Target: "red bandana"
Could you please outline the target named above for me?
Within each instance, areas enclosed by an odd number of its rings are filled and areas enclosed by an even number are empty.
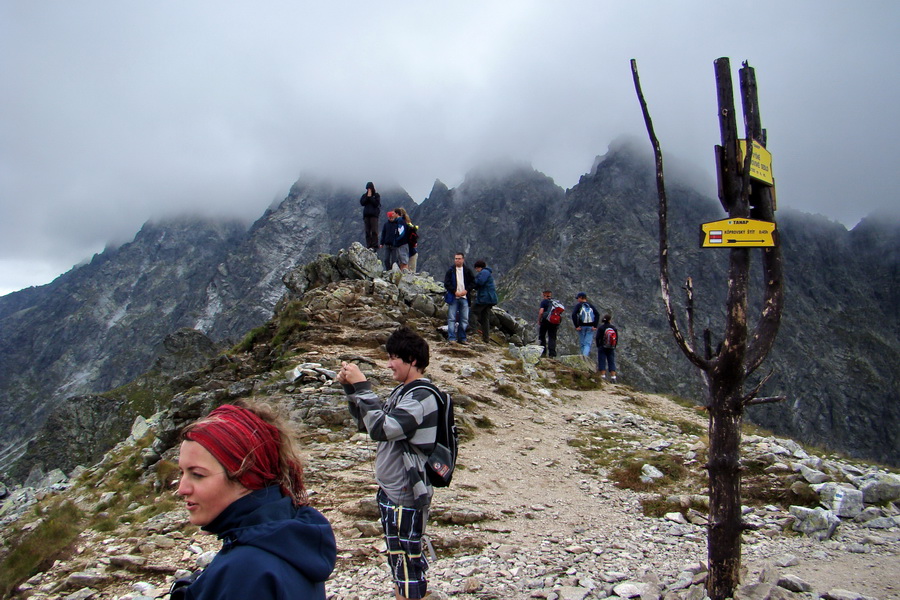
[[[239,483],[248,489],[255,490],[277,483],[280,468],[279,455],[279,433],[277,429],[264,421],[251,411],[232,405],[221,405],[186,433],[185,439],[197,442],[213,455],[225,468],[228,473],[234,474]]]

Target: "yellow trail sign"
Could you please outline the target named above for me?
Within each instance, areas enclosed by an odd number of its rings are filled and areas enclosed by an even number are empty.
[[[753,155],[751,159],[750,172],[750,176],[763,183],[770,186],[774,186],[774,180],[772,172],[772,154],[756,140],[753,140]],[[743,164],[744,156],[746,152],[746,140],[738,140],[741,155],[740,160]]]
[[[749,219],[726,219],[713,222],[701,224],[701,248],[763,247],[772,247],[776,246],[775,235],[776,224],[771,222]]]

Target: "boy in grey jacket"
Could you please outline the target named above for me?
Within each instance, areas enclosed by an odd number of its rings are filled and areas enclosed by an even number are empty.
[[[407,327],[401,327],[388,338],[386,348],[389,356],[388,367],[393,373],[393,379],[400,383],[384,401],[372,391],[371,384],[356,364],[344,362],[337,378],[347,395],[350,413],[377,443],[375,473],[379,489],[377,497],[388,550],[388,559],[396,586],[394,595],[399,599],[420,599],[427,593],[426,573],[428,565],[422,550],[422,538],[433,491],[425,471],[425,458],[434,450],[438,420],[438,402],[433,393],[425,387],[416,387],[416,381],[428,382],[422,375],[429,362],[429,346],[423,338]]]

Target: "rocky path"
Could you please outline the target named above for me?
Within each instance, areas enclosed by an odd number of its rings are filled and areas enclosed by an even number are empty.
[[[430,579],[435,596],[465,599],[570,598],[580,599],[645,593],[688,592],[690,583],[703,581],[706,543],[704,527],[643,516],[639,494],[616,487],[604,474],[587,468],[581,452],[567,442],[583,435],[585,426],[600,421],[609,412],[627,417],[635,414],[635,396],[643,407],[706,425],[698,414],[659,397],[637,394],[623,386],[608,386],[602,390],[523,393],[522,399],[477,405],[476,413],[494,425],[460,447],[461,467],[450,488],[436,491],[433,511],[486,512],[489,519],[464,526],[432,526],[428,532],[437,540],[463,538],[462,548],[441,552],[431,566]],[[900,536],[847,532],[845,542],[818,542],[790,534],[773,535],[771,527],[765,533],[751,532],[745,537],[744,560],[748,573],[746,581],[756,581],[767,567],[806,580],[818,594],[838,588],[883,600],[900,599]],[[372,550],[381,546],[379,539],[367,539],[366,559],[343,562],[329,588],[334,600],[364,600],[384,597],[383,556]],[[433,375],[440,385],[459,385],[459,381],[440,372]],[[857,552],[847,550],[847,541],[868,538]],[[786,516],[784,510],[763,517],[772,523]]]
[[[645,600],[702,600],[705,574],[706,529],[673,513],[661,518],[645,516],[640,501],[654,495],[618,488],[605,468],[595,463],[583,443],[596,441],[608,455],[650,451],[680,457],[691,470],[702,471],[695,450],[703,446],[704,417],[662,397],[638,393],[623,384],[578,392],[554,386],[550,370],[531,380],[500,348],[474,345],[464,349],[436,343],[428,373],[442,387],[456,390],[477,433],[461,445],[460,467],[450,488],[436,490],[428,532],[438,552],[429,572],[433,599],[483,600],[641,598]],[[783,508],[767,506],[748,509],[746,519],[757,527],[744,535],[743,559],[747,572],[740,597],[756,600],[811,600],[823,594],[830,600],[900,600],[900,531],[896,528],[875,530],[844,520],[835,537],[825,543],[783,530],[789,516]],[[152,518],[136,533],[86,531],[79,537],[73,553],[22,585],[16,598],[87,600],[143,600],[164,597],[171,579],[203,565],[219,547],[214,537],[182,532],[187,515],[179,508]],[[303,434],[312,502],[332,521],[338,540],[339,561],[327,588],[330,600],[370,600],[392,598],[374,501],[374,442],[341,428],[308,427]],[[343,393],[327,384],[310,392],[335,414],[343,415]],[[336,339],[334,348],[319,347],[315,358],[332,367],[347,356],[347,340]],[[273,385],[267,399],[291,410],[304,391]],[[362,350],[370,375],[381,378],[378,392],[390,388],[379,352]],[[704,486],[695,484],[665,493],[704,494]]]

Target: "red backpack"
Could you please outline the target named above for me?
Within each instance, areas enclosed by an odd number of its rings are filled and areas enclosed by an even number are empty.
[[[560,324],[562,320],[562,316],[565,310],[564,305],[552,298],[550,308],[547,317],[547,321],[552,324]]]
[[[617,332],[612,326],[608,326],[605,330],[603,336],[603,348],[615,348],[617,345]]]

